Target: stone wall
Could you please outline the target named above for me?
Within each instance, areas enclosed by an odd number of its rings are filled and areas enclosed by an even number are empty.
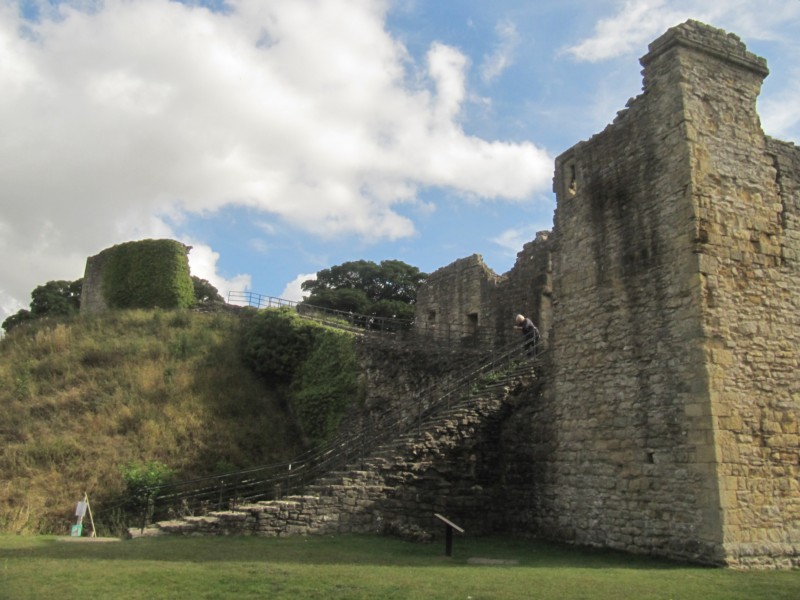
[[[554,181],[557,205],[553,231],[526,245],[511,272],[497,277],[475,255],[433,272],[418,298],[417,325],[431,313],[463,326],[468,314],[477,314],[488,345],[509,340],[512,316],[519,311],[533,317],[550,343],[546,386],[509,416],[500,435],[505,521],[510,529],[566,541],[708,563],[747,566],[800,566],[800,543],[800,309],[800,153],[795,145],[766,138],[760,127],[755,103],[767,70],[765,60],[750,53],[737,37],[690,20],[659,37],[643,58],[644,92],[630,101],[608,128],[557,157]]]
[[[187,256],[192,247],[173,240],[163,239],[159,240],[143,240],[119,244],[106,249],[94,256],[87,258],[82,288],[80,308],[84,312],[97,312],[109,308],[109,300],[114,307],[172,308],[189,306],[195,301]],[[110,290],[112,296],[106,297]]]
[[[80,310],[83,312],[97,312],[105,310],[107,307],[105,299],[103,295],[103,274],[106,262],[111,255],[102,252],[94,256],[87,258],[84,275],[80,303]]]
[[[539,409],[537,428],[548,430],[527,451],[542,462],[532,515],[536,532],[559,539],[705,562],[748,565],[792,563],[800,550],[798,475],[798,277],[790,262],[799,248],[787,206],[796,200],[796,153],[785,145],[766,142],[754,106],[766,68],[765,61],[747,52],[739,39],[693,21],[672,29],[653,43],[644,59],[644,89],[605,131],[563,153],[557,160],[554,187],[558,201],[554,232],[554,320],[551,334],[553,379]],[[783,193],[776,184],[776,164],[783,165]]]
[[[430,274],[418,293],[415,322],[418,330],[432,333],[437,337],[479,347],[502,346],[518,338],[519,332],[513,329],[515,316],[520,313],[533,319],[545,339],[552,317],[551,295],[552,291],[552,263],[550,251],[549,232],[540,232],[533,241],[526,244],[518,254],[514,267],[504,275],[498,275],[487,266],[480,255],[460,259]]]
[[[262,504],[177,527],[180,531],[247,532],[274,535],[436,527],[433,512],[446,513],[473,533],[506,532],[703,563],[755,567],[800,567],[800,152],[796,146],[764,137],[756,111],[756,99],[767,70],[764,60],[751,54],[736,37],[691,20],[664,33],[642,59],[645,88],[605,130],[557,157],[554,181],[557,205],[553,231],[524,246],[512,271],[496,276],[476,254],[433,272],[417,297],[416,329],[436,340],[484,349],[513,339],[513,316],[520,311],[536,320],[550,347],[538,360],[538,384],[476,399],[465,412],[446,415],[365,461],[365,470],[339,474],[289,503]],[[443,355],[434,358],[432,343],[400,351],[372,347],[363,357],[367,384],[366,415],[409,416],[416,410],[414,398],[435,381],[451,379],[456,366]]]

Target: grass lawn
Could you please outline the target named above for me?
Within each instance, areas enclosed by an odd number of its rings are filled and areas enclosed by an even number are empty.
[[[746,572],[691,566],[614,553],[589,551],[539,542],[497,538],[487,539],[455,538],[453,558],[445,557],[443,543],[417,544],[379,536],[346,536],[270,539],[246,537],[214,538],[162,538],[104,542],[44,536],[34,537],[0,535],[0,598],[14,600],[50,598],[69,599],[117,598],[154,600],[168,598],[217,599],[229,598],[308,599],[421,599],[502,600],[527,599],[746,600],[797,600],[800,596],[800,571]]]

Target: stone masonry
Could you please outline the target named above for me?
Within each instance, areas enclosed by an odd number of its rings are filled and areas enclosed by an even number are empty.
[[[537,385],[507,386],[499,396],[485,395],[460,413],[440,416],[414,435],[396,440],[355,468],[319,483],[304,496],[157,527],[155,532],[287,534],[356,531],[424,532],[435,526],[433,512],[448,514],[472,533],[505,532],[702,563],[750,568],[800,568],[800,148],[763,135],[755,103],[767,70],[765,60],[750,53],[735,35],[689,20],[654,40],[643,59],[644,93],[631,100],[608,128],[557,157],[553,182],[557,203],[553,232],[543,232],[523,248],[512,271],[496,276],[476,254],[433,272],[417,296],[416,331],[469,348],[498,348],[514,338],[513,317],[519,311],[535,320],[549,347],[537,364]],[[394,396],[385,376],[413,394],[444,373],[425,372],[425,385],[389,353],[368,368],[368,413],[411,414],[417,404],[401,390]]]
[[[653,43],[644,59],[644,90],[606,130],[557,158],[554,188],[558,200],[553,237],[553,324],[550,332],[552,380],[538,409],[528,454],[536,457],[534,506],[519,507],[539,535],[580,543],[704,562],[745,566],[800,566],[800,377],[798,367],[800,280],[798,276],[798,148],[764,137],[754,105],[767,68],[764,60],[747,52],[739,38],[692,21],[672,29]]]
[[[516,310],[532,316],[549,340],[549,378],[544,395],[521,407],[506,423],[502,434],[506,520],[512,529],[558,540],[709,563],[759,567],[800,566],[800,276],[800,151],[792,144],[767,138],[761,130],[755,103],[767,70],[766,61],[748,52],[738,37],[690,20],[654,41],[643,59],[644,88],[604,131],[558,156],[553,183],[558,202],[553,230],[525,247],[511,272],[498,277],[476,255],[433,272],[418,301],[417,322],[423,325],[432,313],[459,324],[470,314],[480,315],[478,322],[504,340]]]
[[[496,275],[477,254],[457,261],[432,273],[417,295],[416,326],[436,336],[466,342],[476,341],[482,348],[488,345],[502,346],[519,338],[519,332],[513,329],[515,316],[521,313],[532,318],[545,339],[552,319],[551,297],[552,293],[552,262],[548,232],[539,232],[535,240],[526,244],[518,255],[514,267],[504,275]]]
[[[157,523],[141,531],[137,528],[129,530],[131,537],[171,535],[256,535],[270,537],[341,533],[388,533],[426,542],[442,530],[433,513],[443,513],[453,517],[472,534],[490,533],[502,528],[503,511],[486,508],[502,506],[502,489],[497,484],[497,438],[501,424],[525,391],[536,384],[532,363],[523,363],[496,381],[488,382],[449,407],[434,413],[416,428],[396,437],[391,436],[367,457],[310,485],[303,494],[276,500],[240,505],[232,509]]]

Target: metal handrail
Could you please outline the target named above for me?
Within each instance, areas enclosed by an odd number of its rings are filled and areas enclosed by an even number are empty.
[[[227,303],[235,305],[241,304],[258,309],[276,309],[285,307],[294,308],[298,315],[329,326],[356,332],[369,333],[389,333],[395,335],[423,335],[435,343],[464,346],[485,346],[492,345],[496,337],[495,332],[470,325],[448,323],[420,322],[413,320],[356,313],[308,304],[304,301],[297,301],[246,291],[229,291]]]
[[[441,411],[453,408],[470,397],[469,392],[484,375],[498,371],[530,353],[536,358],[542,354],[539,339],[531,349],[525,340],[511,343],[470,364],[445,386],[434,385],[418,395],[417,414],[413,417],[385,415],[369,423],[342,433],[321,446],[309,449],[290,461],[254,467],[227,473],[165,484],[151,488],[151,503],[144,509],[162,517],[178,516],[182,513],[190,514],[203,509],[228,509],[252,501],[273,499],[300,493],[310,484],[323,475],[343,466],[358,456],[362,464],[367,454],[386,442],[386,431],[395,433],[394,439],[421,427]],[[142,515],[142,528],[148,516]],[[429,398],[426,406],[423,398]]]

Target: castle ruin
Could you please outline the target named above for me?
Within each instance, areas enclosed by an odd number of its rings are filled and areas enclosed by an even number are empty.
[[[391,345],[380,352],[364,343],[368,390],[365,410],[417,414],[426,383],[449,375],[437,362],[430,336],[469,348],[502,347],[514,338],[513,316],[520,312],[533,318],[545,338],[546,350],[535,362],[521,361],[536,374],[485,388],[454,412],[444,412],[389,443],[345,470],[315,483],[307,495],[262,502],[160,524],[140,533],[282,535],[387,530],[386,525],[431,528],[435,513],[445,513],[474,533],[511,533],[708,564],[764,568],[800,566],[800,148],[763,135],[755,105],[768,66],[736,37],[693,20],[672,28],[651,44],[643,59],[644,88],[605,130],[557,157],[553,182],[557,205],[553,228],[524,246],[510,272],[497,276],[474,254],[432,273],[416,298],[417,345],[401,339],[403,355]]]
[[[509,528],[557,540],[717,564],[800,567],[800,148],[763,135],[755,103],[768,69],[765,60],[749,52],[739,38],[692,20],[672,28],[651,44],[643,59],[643,89],[604,131],[562,153],[556,160],[554,182],[557,205],[553,229],[525,246],[509,274],[496,276],[476,254],[434,272],[417,299],[417,327],[456,328],[465,338],[486,334],[501,344],[512,335],[513,315],[521,311],[535,319],[548,343],[545,386],[506,421],[501,440],[504,469],[500,475],[508,493],[503,511]]]

